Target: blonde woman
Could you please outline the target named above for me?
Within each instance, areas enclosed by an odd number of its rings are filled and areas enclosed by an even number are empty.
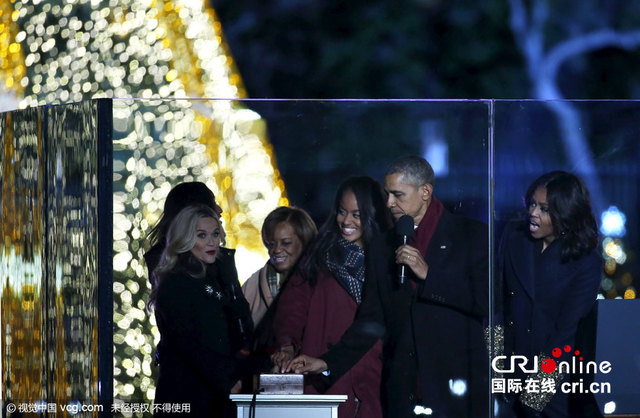
[[[206,206],[188,206],[179,212],[170,225],[167,234],[165,248],[157,268],[153,271],[155,286],[150,296],[149,303],[154,309],[161,340],[158,346],[159,372],[155,404],[190,404],[190,411],[194,416],[225,417],[234,416],[233,406],[227,397],[249,366],[245,358],[242,362],[236,354],[243,344],[234,328],[237,324],[238,314],[244,312],[248,315],[248,306],[240,291],[232,250],[223,250],[220,246],[224,238],[224,231],[214,210]],[[161,409],[155,415],[163,415],[165,411]]]

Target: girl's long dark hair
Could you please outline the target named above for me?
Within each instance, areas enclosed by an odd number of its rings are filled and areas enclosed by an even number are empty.
[[[349,177],[338,188],[330,213],[320,228],[317,236],[308,249],[306,257],[300,266],[301,274],[312,286],[316,286],[318,273],[326,270],[326,254],[333,251],[337,251],[337,242],[341,235],[336,219],[343,194],[351,190],[355,196],[360,214],[360,225],[365,254],[368,246],[374,236],[391,228],[392,224],[391,214],[386,206],[386,195],[381,185],[371,177],[365,176]]]
[[[557,239],[562,239],[562,246],[561,257],[563,262],[573,259],[581,258],[591,252],[596,246],[598,242],[597,225],[591,207],[589,191],[581,179],[573,174],[563,171],[552,171],[541,176],[530,185],[525,196],[525,204],[529,208],[534,192],[540,187],[546,188],[548,207],[554,233]]]

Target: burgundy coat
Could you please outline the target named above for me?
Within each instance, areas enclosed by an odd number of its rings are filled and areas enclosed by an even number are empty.
[[[305,281],[299,273],[295,273],[281,292],[275,316],[274,325],[277,341],[280,347],[292,345],[297,353],[318,357],[326,352],[339,341],[354,319],[358,306],[355,301],[330,273],[321,273],[318,277],[317,285],[313,288]],[[350,418],[354,416],[356,405],[354,396],[361,401],[357,417],[378,418],[382,416],[380,401],[380,383],[382,368],[382,345],[379,340],[350,370],[325,391],[322,385],[323,381],[320,376],[305,376],[305,393],[347,394],[349,399],[339,407],[339,418]]]

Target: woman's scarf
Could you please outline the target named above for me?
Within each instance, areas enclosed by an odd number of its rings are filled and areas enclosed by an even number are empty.
[[[357,304],[361,303],[365,269],[364,250],[356,244],[348,241],[342,237],[340,237],[335,247],[326,253],[326,261],[328,269],[334,276],[342,287],[353,297]]]

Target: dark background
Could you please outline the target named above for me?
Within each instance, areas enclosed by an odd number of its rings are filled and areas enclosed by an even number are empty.
[[[361,99],[640,99],[640,3],[626,0],[491,0],[475,2],[459,0],[350,0],[211,0],[249,98],[334,99],[356,98]],[[387,124],[372,129],[387,131],[389,135],[370,135],[362,121],[351,120],[335,129],[329,119],[305,114],[304,128],[283,129],[276,113],[260,112],[266,121],[282,175],[292,200],[302,201],[306,197],[297,183],[304,171],[313,170],[322,180],[322,185],[338,181],[348,175],[366,173],[381,179],[383,166],[399,155],[421,152],[401,111],[396,114],[380,113]],[[561,168],[582,173],[587,170],[571,148],[560,146],[551,154],[523,153],[528,147],[540,152],[539,143],[558,143],[566,140],[567,130],[578,133],[596,161],[602,162],[602,156],[615,156],[615,165],[634,166],[640,152],[630,134],[634,104],[629,104],[626,109],[595,105],[575,110],[580,120],[568,120],[567,115],[533,106],[524,114],[502,123],[499,140],[512,142],[502,157],[515,160],[527,159],[529,181],[549,168]],[[349,165],[336,164],[345,152],[344,146],[328,145],[320,151],[312,144],[330,131],[339,140],[343,138],[362,155]],[[308,164],[300,162],[305,154],[317,157]]]
[[[514,2],[506,0],[469,1],[465,0],[403,0],[391,1],[369,0],[210,0],[220,20],[232,54],[243,78],[249,98],[541,98],[532,88],[540,75],[530,73],[524,44],[518,40],[511,20]],[[533,26],[533,15],[542,14],[536,32],[532,29],[528,41],[537,36],[545,53],[564,42],[587,42],[587,35],[608,29],[622,35],[640,28],[640,3],[626,0],[530,0],[525,3],[525,16]],[[636,44],[625,50],[611,41],[593,46],[563,62],[556,78],[564,97],[577,99],[640,98],[640,54]]]
[[[494,146],[495,209],[493,213],[498,238],[501,224],[521,213],[521,197],[530,182],[544,172],[556,169],[570,170],[582,176],[593,193],[596,218],[610,205],[615,205],[627,215],[627,235],[621,239],[629,258],[610,278],[616,283],[606,297],[621,296],[630,281],[620,284],[620,276],[630,273],[637,284],[638,269],[636,251],[640,231],[635,214],[640,203],[640,142],[637,138],[638,102],[617,102],[621,99],[640,99],[640,3],[626,0],[490,0],[484,1],[442,0],[350,0],[211,0],[249,97],[305,99],[510,99],[495,105]],[[380,180],[388,163],[397,156],[425,151],[417,125],[426,117],[408,114],[403,106],[386,108],[375,117],[376,110],[349,110],[342,116],[330,106],[290,113],[249,103],[265,120],[290,200],[310,211],[317,222],[323,221],[338,183],[350,174],[369,174]],[[484,180],[488,173],[489,137],[479,109],[475,116],[460,114],[460,120],[443,129],[450,146],[450,173],[437,179],[436,194],[451,208],[486,221],[488,217]],[[545,105],[544,100],[579,99],[560,109]],[[587,155],[567,141],[571,135],[577,136]]]

